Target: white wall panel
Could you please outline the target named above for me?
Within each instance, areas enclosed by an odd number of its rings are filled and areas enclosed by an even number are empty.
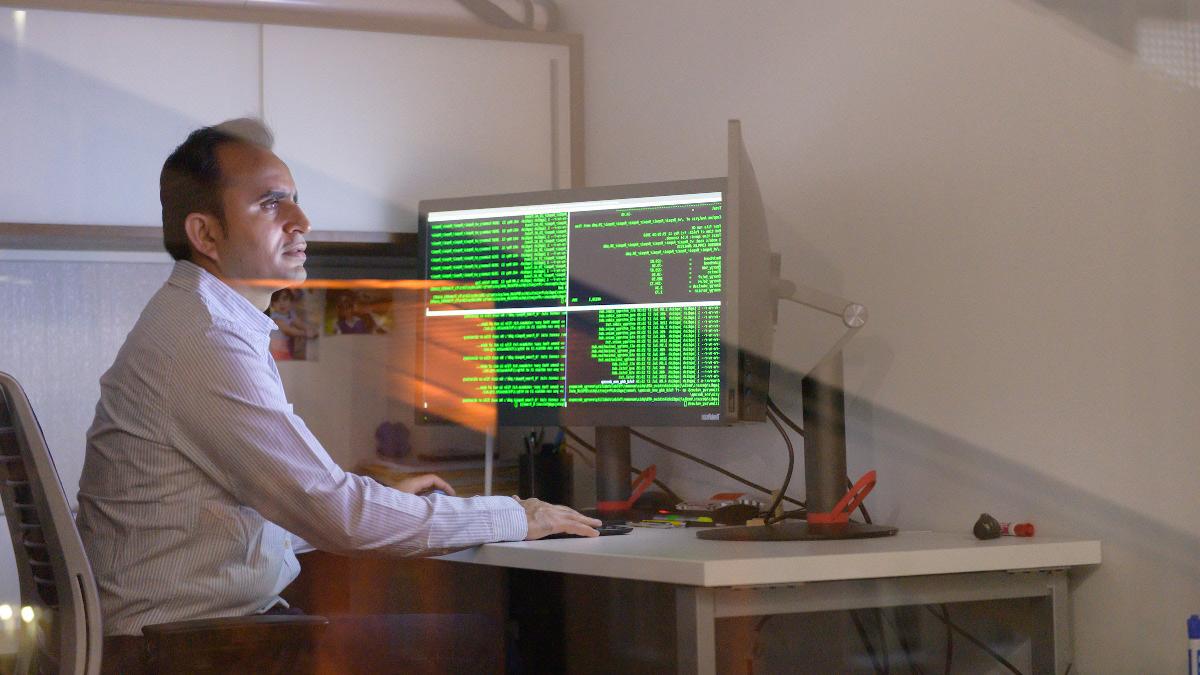
[[[264,32],[264,95],[266,119],[276,132],[278,154],[291,166],[305,208],[316,229],[416,231],[416,205],[419,199],[552,188],[558,171],[558,186],[569,186],[564,150],[569,145],[566,113],[568,60],[565,46],[266,25]],[[551,59],[558,59],[559,86],[551,87]]]
[[[981,511],[1036,522],[1039,533],[1102,539],[1105,563],[1075,580],[1075,672],[1181,672],[1184,620],[1200,608],[1200,495],[1195,486],[1200,416],[1200,316],[1192,310],[1200,280],[1200,190],[1200,95],[1139,69],[1134,57],[1027,2],[783,2],[729,3],[716,0],[562,0],[566,25],[585,39],[588,175],[595,184],[657,180],[723,172],[725,119],[740,117],[765,199],[775,248],[782,252],[785,276],[865,303],[872,319],[846,348],[851,474],[878,468],[879,484],[867,503],[878,520],[906,527],[967,531]],[[767,485],[776,486],[787,455],[770,425],[747,425],[725,430],[659,432],[664,438]],[[773,394],[787,411],[799,412],[796,356],[815,314],[787,304],[781,313]],[[634,463],[658,463],[659,477],[689,498],[735,487],[717,474],[640,445]],[[793,657],[756,668],[771,673],[801,662],[787,644],[765,650]],[[783,619],[771,623],[792,642],[802,631]],[[1022,630],[997,615],[991,632]],[[994,666],[981,656],[977,671]]]
[[[157,225],[161,222],[157,177],[166,156],[194,128],[232,117],[259,114],[259,27],[246,24],[0,8],[0,221],[75,224]]]

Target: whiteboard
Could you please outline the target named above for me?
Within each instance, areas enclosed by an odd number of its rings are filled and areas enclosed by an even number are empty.
[[[277,135],[277,153],[289,164],[313,229],[416,232],[416,205],[420,199],[549,189],[569,186],[568,46],[285,26],[265,26],[263,81],[265,117]]]

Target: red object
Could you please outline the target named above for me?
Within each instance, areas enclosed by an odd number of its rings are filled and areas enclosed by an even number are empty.
[[[630,499],[622,501],[599,501],[596,506],[598,511],[619,511],[632,509],[635,502],[645,491],[652,483],[656,477],[656,465],[650,465],[637,476],[632,485]]]
[[[1001,534],[1005,535],[1021,537],[1032,537],[1035,533],[1035,526],[1031,523],[1012,523],[1000,522]]]
[[[736,501],[746,496],[745,493],[737,492],[723,492],[714,494],[710,498],[711,501]]]
[[[815,524],[835,524],[848,523],[850,515],[859,507],[867,495],[872,491],[876,484],[876,472],[872,469],[862,476],[835,506],[833,510],[827,513],[809,512],[807,516],[807,522]]]

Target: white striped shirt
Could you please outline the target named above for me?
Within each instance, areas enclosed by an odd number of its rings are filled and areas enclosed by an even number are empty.
[[[180,620],[252,614],[282,601],[278,595],[300,572],[293,548],[304,545],[295,535],[322,550],[339,553],[368,551],[400,556],[432,553],[494,541],[524,539],[528,529],[523,507],[510,497],[424,497],[404,493],[339,468],[288,403],[268,345],[274,322],[222,281],[190,262],[177,262],[169,280],[151,300],[102,381],[95,419],[88,435],[85,464],[80,482],[78,526],[98,584],[106,635],[138,635],[144,625]]]

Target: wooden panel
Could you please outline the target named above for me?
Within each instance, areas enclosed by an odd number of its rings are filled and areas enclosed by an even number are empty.
[[[430,559],[400,559],[380,557],[346,557],[313,550],[300,556],[303,572],[282,594],[289,603],[302,608],[309,613],[329,615],[359,615],[401,613],[480,613],[503,618],[507,613],[507,572],[499,568],[460,564]]]

